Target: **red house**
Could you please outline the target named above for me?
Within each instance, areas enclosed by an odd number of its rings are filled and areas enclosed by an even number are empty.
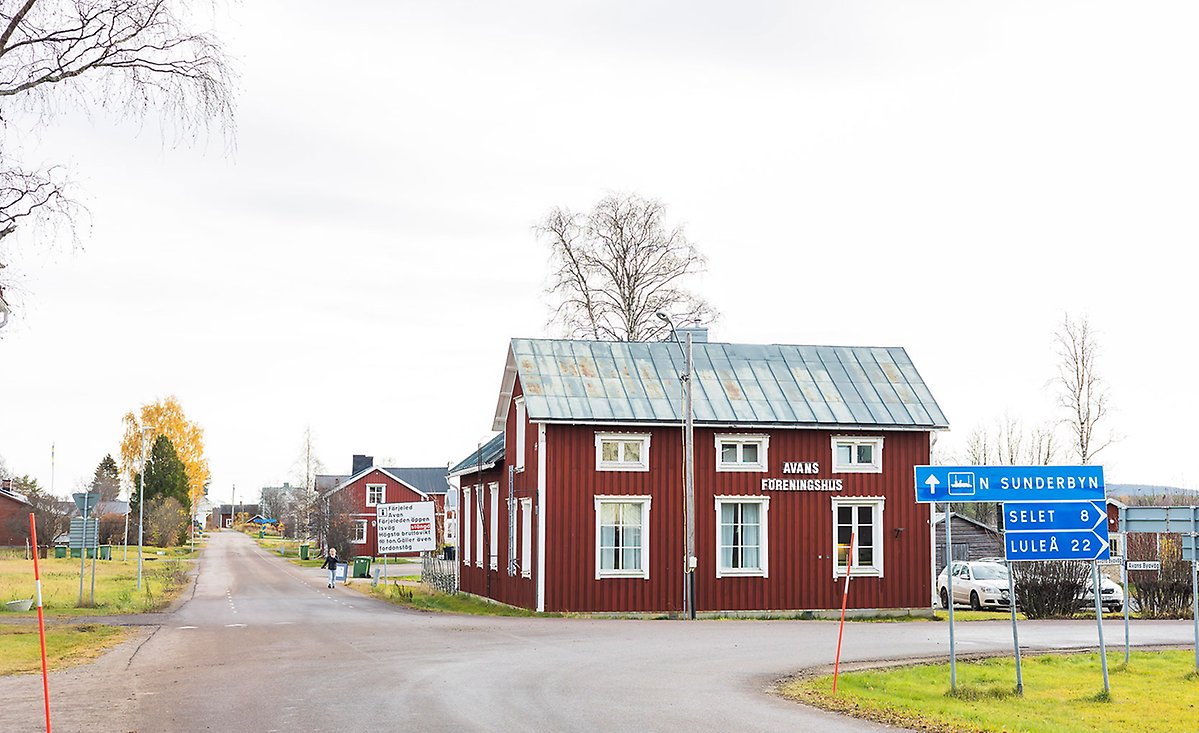
[[[348,476],[317,476],[317,486],[332,486],[322,493],[322,498],[328,502],[332,513],[346,515],[351,523],[353,551],[355,555],[378,556],[377,535],[375,521],[377,504],[408,502],[430,501],[434,503],[437,522],[436,536],[440,545],[444,540],[445,497],[449,487],[446,467],[423,468],[375,467],[371,456],[354,455],[352,473]],[[406,553],[414,556],[420,553]]]
[[[855,608],[928,608],[930,582],[930,511],[914,501],[913,466],[929,462],[930,431],[948,428],[947,421],[903,348],[708,344],[705,329],[678,330],[680,341],[625,343],[515,339],[511,342],[493,426],[502,433],[453,469],[462,491],[458,530],[461,590],[536,610],[592,612],[683,612],[690,564],[696,612],[827,610],[838,608],[850,553],[854,580],[848,605]],[[688,563],[684,505],[683,376],[687,331],[694,340],[694,555]]]
[[[6,479],[0,485],[0,546],[24,546],[30,537],[29,526],[29,515],[32,510],[30,503],[25,497],[12,489],[12,481]],[[53,538],[39,538],[39,543],[53,542]]]

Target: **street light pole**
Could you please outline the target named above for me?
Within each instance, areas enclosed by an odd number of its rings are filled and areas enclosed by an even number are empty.
[[[138,547],[138,560],[137,589],[140,593],[142,588],[143,564],[144,526],[143,520],[144,514],[144,487],[147,458],[146,454],[148,438],[151,429],[145,426],[142,430],[142,455],[140,476],[139,497]]]
[[[696,619],[696,601],[695,574],[697,563],[695,551],[695,500],[694,475],[693,364],[693,335],[688,331],[685,351],[672,321],[665,313],[659,312],[656,316],[666,322],[671,328],[673,338],[683,351],[685,360],[685,371],[680,377],[683,385],[684,415],[684,522],[685,542],[684,581],[684,609],[689,619]]]

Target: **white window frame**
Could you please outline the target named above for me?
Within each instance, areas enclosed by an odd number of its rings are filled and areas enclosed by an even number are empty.
[[[355,521],[355,536],[351,543],[355,544],[366,544],[368,533],[368,519],[359,519]]]
[[[595,576],[596,580],[611,578],[637,578],[649,580],[650,520],[651,495],[596,495],[594,499],[595,515],[595,539],[594,543],[595,565]],[[641,541],[641,568],[636,570],[621,570],[601,569],[601,506],[610,503],[619,503],[638,504],[642,505],[641,518],[642,522]]]
[[[717,472],[766,472],[769,464],[768,458],[769,436],[764,434],[726,434],[715,434],[715,442],[716,458],[715,463]],[[758,461],[750,463],[741,461],[726,464],[723,459],[723,446],[727,444],[736,444],[738,448],[738,454],[740,458],[745,444],[758,444]]]
[[[524,397],[514,399],[515,405],[515,468],[518,470],[523,470],[525,466],[526,438],[527,424],[527,414]]]
[[[366,494],[366,506],[371,507],[382,503],[386,503],[386,484],[365,484]],[[376,489],[379,491],[379,496],[377,500],[372,501],[372,490]]]
[[[628,433],[596,432],[595,437],[596,463],[596,471],[630,471],[645,472],[649,471],[649,455],[651,439],[650,433]],[[639,442],[641,446],[641,459],[637,461],[603,461],[603,444],[608,441],[618,441],[624,443]],[[622,446],[620,450],[622,460],[624,450]]]
[[[882,436],[833,436],[831,440],[832,454],[832,473],[882,473],[884,440]],[[853,463],[845,464],[838,461],[838,447],[845,445],[855,446],[854,452],[856,457],[856,446],[863,445],[873,445],[873,461],[868,464]]]
[[[855,539],[853,551],[851,577],[884,577],[884,527],[885,497],[877,496],[867,497],[831,497],[832,517],[832,565],[834,578],[845,577],[845,570],[838,565],[838,544],[837,540],[838,518],[838,510],[843,507],[851,507],[870,506],[874,507],[873,518],[873,538],[874,560],[869,568],[862,566],[859,561],[859,541]],[[855,527],[857,513],[855,510]]]
[[[498,526],[499,506],[499,484],[497,482],[488,484],[490,503],[490,513],[491,531],[489,537],[489,568],[492,570],[498,570],[499,533],[497,530]]]
[[[532,498],[521,498],[519,502],[521,517],[520,564],[521,576],[525,578],[531,578],[532,536]]]
[[[461,549],[461,560],[463,565],[469,565],[471,556],[471,521],[472,517],[471,508],[471,496],[472,490],[470,486],[462,488],[463,500],[460,512],[460,520],[462,528]]]
[[[768,521],[770,497],[746,495],[737,496],[731,495],[715,496],[715,543],[716,552],[715,565],[717,578],[728,577],[769,577],[768,566],[769,562]],[[754,503],[759,504],[760,533],[759,554],[760,568],[732,568],[722,567],[721,522],[722,504],[741,504]]]

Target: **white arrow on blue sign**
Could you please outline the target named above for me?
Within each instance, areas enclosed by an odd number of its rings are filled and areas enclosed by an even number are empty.
[[[916,501],[922,503],[945,502],[985,502],[1002,503],[1016,501],[1105,501],[1105,489],[1102,466],[915,466]]]
[[[1006,532],[1004,539],[1006,561],[1070,560],[1106,560],[1110,558],[1109,544],[1105,536],[1094,530],[1053,530],[1049,531]],[[1106,523],[1102,531],[1106,536]]]
[[[1106,535],[1106,524],[1108,519],[1105,502],[1008,502],[1003,504],[1003,527],[1006,532],[1021,531],[1062,530],[1099,530],[1102,524]]]

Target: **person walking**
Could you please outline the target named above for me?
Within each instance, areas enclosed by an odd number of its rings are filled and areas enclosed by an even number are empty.
[[[338,565],[337,552],[335,548],[330,548],[321,567],[328,568],[329,572],[328,588],[334,588],[335,586],[337,563]]]

